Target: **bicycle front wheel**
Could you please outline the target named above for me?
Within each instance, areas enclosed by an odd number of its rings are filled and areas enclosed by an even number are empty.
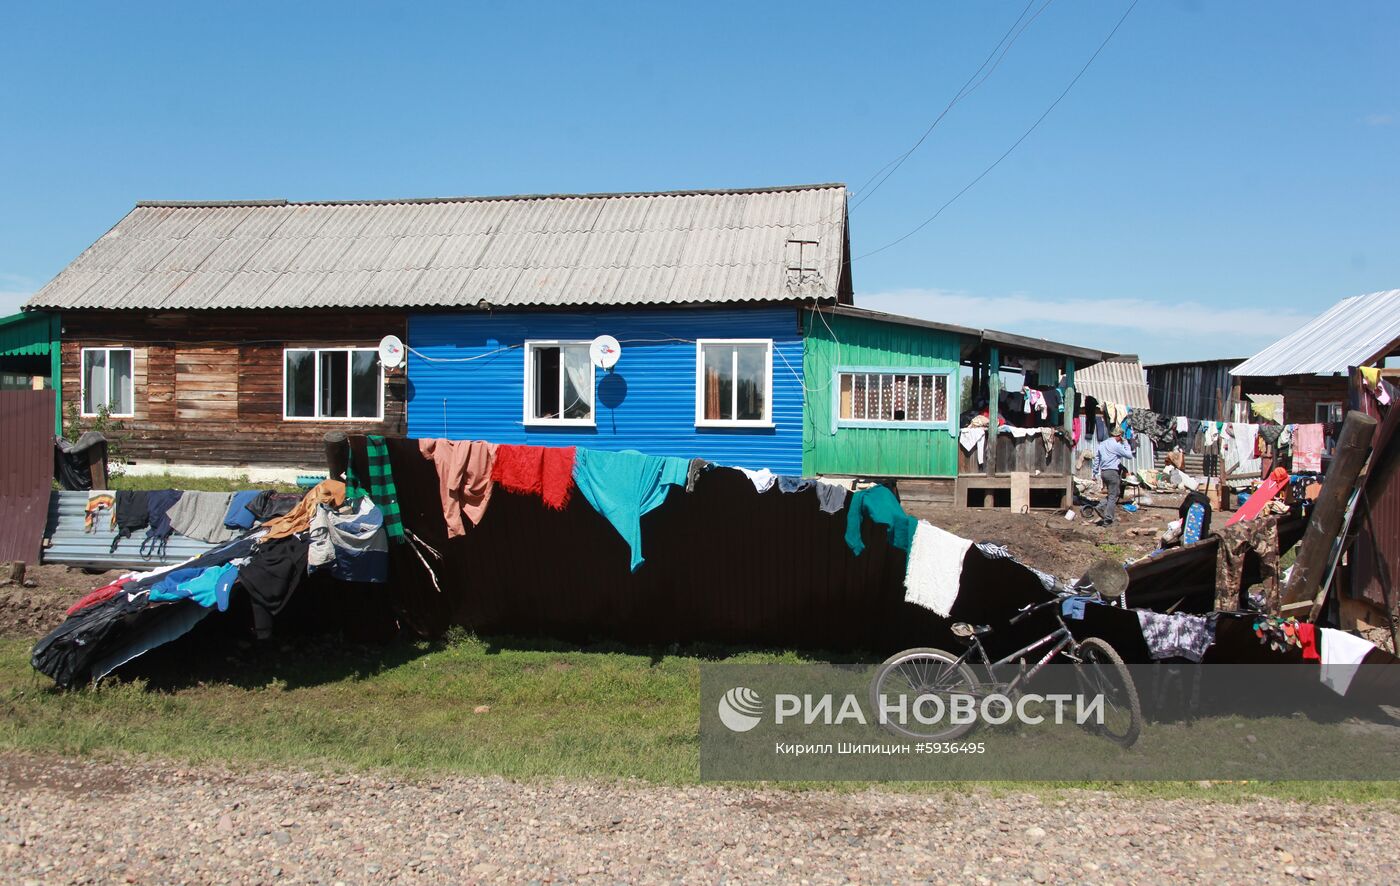
[[[955,695],[977,695],[978,682],[972,669],[947,652],[932,648],[914,648],[896,654],[882,663],[871,685],[871,712],[879,721],[882,710],[903,708],[906,715],[901,723],[899,717],[891,716],[881,722],[882,727],[898,735],[914,739],[949,741],[967,733],[976,725],[976,720],[965,724],[948,722],[949,699]],[[925,724],[913,715],[916,700],[926,694],[941,699],[944,715],[938,721]]]
[[[1142,721],[1140,702],[1133,679],[1122,659],[1110,645],[1101,639],[1090,637],[1080,642],[1078,649],[1078,672],[1081,688],[1086,695],[1104,695],[1104,723],[1096,725],[1096,731],[1124,747],[1131,747],[1140,736]]]

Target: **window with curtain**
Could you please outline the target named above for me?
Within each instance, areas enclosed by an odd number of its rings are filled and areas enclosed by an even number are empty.
[[[87,348],[82,350],[81,395],[82,414],[86,416],[96,415],[101,407],[106,406],[111,416],[132,417],[134,413],[133,350],[129,348]]]
[[[335,348],[331,349],[287,349],[284,353],[284,419],[360,419],[382,421],[383,372],[376,349]]]
[[[949,374],[929,372],[842,371],[837,372],[838,404],[838,423],[903,425],[922,424],[941,424],[949,421]]]
[[[697,426],[753,425],[771,425],[772,340],[702,340],[697,343]]]
[[[567,424],[590,425],[594,424],[594,368],[590,359],[589,342],[526,342],[525,364],[526,424]]]

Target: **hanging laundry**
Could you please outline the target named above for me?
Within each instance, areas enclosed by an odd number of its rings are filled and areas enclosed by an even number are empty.
[[[298,533],[304,532],[308,529],[317,505],[324,504],[337,508],[347,500],[347,484],[336,480],[327,479],[319,483],[305,494],[295,508],[283,515],[265,523],[261,527],[265,534],[258,540],[263,544]]]
[[[1215,609],[1222,611],[1239,610],[1245,554],[1252,550],[1259,556],[1261,581],[1268,611],[1277,611],[1280,604],[1278,537],[1278,517],[1260,516],[1254,519],[1242,521],[1218,530]]]
[[[644,561],[641,536],[641,517],[663,504],[672,486],[684,487],[689,469],[689,461],[681,458],[649,456],[633,450],[616,452],[578,448],[574,458],[574,479],[580,491],[597,512],[611,523],[628,545],[631,552],[630,568],[634,572]]]
[[[1185,434],[1189,432],[1189,425],[1188,418],[1184,416],[1177,416],[1175,419],[1175,429],[1178,434]]]
[[[267,490],[256,493],[255,497],[245,505],[246,510],[253,515],[253,523],[265,523],[285,515],[293,510],[300,504],[304,497],[304,493],[281,493]]]
[[[1102,414],[1095,416],[1095,438],[1097,442],[1102,442],[1108,438],[1108,427]]]
[[[1253,629],[1261,644],[1276,652],[1286,652],[1292,648],[1301,648],[1301,642],[1298,635],[1298,623],[1295,617],[1283,618],[1271,616],[1257,616],[1253,623]]]
[[[574,447],[544,447],[501,444],[497,448],[492,478],[508,492],[539,497],[547,507],[556,510],[563,510],[569,502],[575,482],[576,452]]]
[[[120,541],[131,537],[136,530],[146,528],[149,524],[149,493],[145,491],[131,491],[124,490],[116,492],[116,503],[114,515],[114,522],[117,530],[108,553],[115,552]]]
[[[868,517],[872,522],[886,527],[888,540],[892,546],[908,551],[910,546],[916,521],[903,510],[893,492],[887,487],[878,485],[854,492],[849,504],[845,540],[854,555],[859,555],[866,549],[862,537],[863,518]]]
[[[816,481],[811,478],[807,478],[796,476],[776,475],[776,483],[780,492],[786,494],[798,493],[816,487]]]
[[[906,565],[905,588],[905,601],[930,610],[942,617],[948,616],[958,596],[965,557],[971,542],[922,520],[916,523]]]
[[[765,468],[755,471],[740,467],[736,469],[745,475],[753,485],[757,492],[762,493],[766,491],[773,486],[776,476],[769,469]]]
[[[1304,661],[1320,661],[1317,639],[1317,630],[1314,624],[1303,622],[1299,622],[1296,627],[1296,632],[1303,655]]]
[[[1209,532],[1206,528],[1209,515],[1208,505],[1197,502],[1189,505],[1183,521],[1183,527],[1181,539],[1183,546],[1197,543]]]
[[[255,516],[249,508],[263,493],[256,490],[233,492],[223,523],[226,528],[246,531],[252,529],[255,521]]]
[[[313,571],[328,567],[332,577],[344,581],[382,583],[388,581],[389,565],[389,550],[382,514],[369,498],[360,498],[353,513],[343,514],[323,505],[317,507],[310,524],[308,555],[308,570]]]
[[[1047,456],[1051,455],[1053,452],[1054,443],[1057,431],[1052,427],[1044,427],[1039,429],[1043,447]]]
[[[1083,431],[1084,419],[1077,415],[1072,422],[1072,438],[1074,446],[1078,446],[1083,436]]]
[[[830,514],[839,513],[846,503],[850,490],[844,486],[824,480],[818,480],[816,488],[820,511]]]
[[[1136,610],[1143,638],[1153,659],[1183,658],[1199,663],[1215,638],[1215,618],[1176,613],[1163,614],[1145,610]]]
[[[129,583],[129,579],[122,578],[90,592],[67,609],[66,615],[71,616],[84,609],[110,599],[116,595],[125,584]]]
[[[400,510],[387,447],[383,435],[366,435],[366,452],[368,467],[368,489],[361,487],[353,469],[353,458],[347,466],[344,499],[354,501],[367,495],[383,514],[385,530],[391,543],[403,543],[405,539]]]
[[[112,518],[115,526],[115,498],[111,493],[101,492],[90,495],[85,508],[84,523],[84,531],[90,533],[95,531],[95,522],[98,514],[104,511],[113,511]]]
[[[492,477],[497,447],[484,441],[457,441],[442,439],[419,439],[420,454],[434,463],[439,482],[439,495],[449,539],[465,535],[464,517],[474,525],[479,523],[488,506],[493,486]]]
[[[307,572],[308,541],[296,535],[288,535],[264,541],[257,546],[250,559],[239,571],[239,584],[249,593],[253,611],[255,635],[260,639],[270,638],[272,631],[273,618],[286,606]],[[336,482],[327,480],[321,484]]]
[[[1048,407],[1045,395],[1039,390],[1032,389],[1027,392],[1028,401],[1028,406],[1036,412],[1042,420],[1047,419],[1048,415]]]
[[[687,493],[693,493],[700,475],[714,467],[712,463],[700,458],[693,458],[690,462],[687,474],[686,484],[684,488]]]
[[[228,493],[204,492],[185,492],[169,512],[169,519],[174,531],[184,536],[216,544],[220,544],[237,537],[240,531],[224,526],[224,519],[228,512],[232,495]]]
[[[1320,473],[1322,469],[1321,460],[1324,448],[1324,426],[1319,423],[1297,425],[1292,435],[1293,456],[1292,465],[1294,473],[1305,472]]]
[[[1367,654],[1377,647],[1364,638],[1335,629],[1323,627],[1318,629],[1321,666],[1320,681],[1339,695],[1345,695],[1358,670]]]
[[[148,493],[148,529],[139,551],[143,557],[163,558],[169,536],[174,532],[168,513],[179,501],[183,495],[182,491],[172,490],[161,490]]]
[[[164,602],[188,599],[207,609],[217,607],[220,612],[227,611],[231,588],[238,575],[239,569],[231,563],[203,568],[175,570],[150,588],[149,598],[151,602]]]
[[[984,450],[987,433],[986,427],[970,427],[961,429],[959,436],[959,442],[962,449],[970,453],[975,450],[978,466],[982,465],[984,461]]]
[[[1203,446],[1208,449],[1216,446],[1220,440],[1220,433],[1217,423],[1211,422],[1205,422],[1203,425]]]

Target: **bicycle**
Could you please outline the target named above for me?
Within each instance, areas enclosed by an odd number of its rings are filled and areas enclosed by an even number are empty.
[[[979,700],[998,693],[1014,700],[1025,685],[1059,654],[1075,663],[1080,692],[1086,696],[1104,695],[1104,722],[1089,728],[1126,748],[1136,743],[1143,722],[1137,688],[1122,659],[1107,642],[1095,637],[1075,640],[1060,610],[1064,597],[1022,607],[1008,622],[1013,625],[1048,607],[1054,606],[1059,628],[999,660],[992,662],[980,639],[992,631],[991,626],[954,623],[951,631],[969,647],[960,657],[932,647],[909,649],[890,657],[881,666],[871,684],[871,711],[882,711],[882,699],[900,693],[915,699],[926,694],[941,698],[947,711],[951,696],[969,696]],[[967,723],[908,724],[884,717],[882,726],[901,736],[924,740],[950,741],[965,734],[977,726],[976,717]],[[1013,663],[1018,663],[1018,672],[1009,681],[998,678],[997,669]],[[1025,656],[1048,645],[1048,651],[1033,665],[1027,668]],[[989,678],[981,681],[968,661],[979,658]]]

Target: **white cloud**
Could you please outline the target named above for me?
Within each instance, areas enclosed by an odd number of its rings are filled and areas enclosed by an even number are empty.
[[[1275,308],[1231,307],[1188,301],[1166,302],[1132,298],[1051,300],[1022,293],[998,296],[980,296],[965,292],[931,289],[912,289],[856,295],[857,306],[960,325],[1000,330],[1120,353],[1137,353],[1149,362],[1249,356],[1311,319],[1311,315]]]
[[[1366,115],[1362,118],[1362,122],[1369,126],[1387,126],[1392,125],[1395,121],[1395,115],[1387,113],[1371,113]]]
[[[32,296],[33,292],[17,291],[6,291],[0,290],[0,316],[7,316],[16,313],[20,310],[20,306]]]

